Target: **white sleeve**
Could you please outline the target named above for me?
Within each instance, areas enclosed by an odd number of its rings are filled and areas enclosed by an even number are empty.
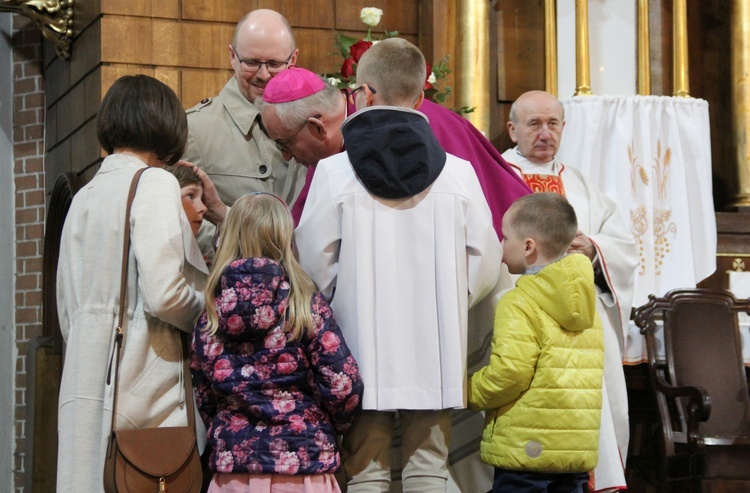
[[[332,192],[330,184],[330,178],[325,167],[319,164],[314,175],[311,183],[307,200],[298,226],[295,231],[295,239],[301,266],[314,282],[327,301],[331,301],[334,293],[338,269],[341,238],[341,215]]]

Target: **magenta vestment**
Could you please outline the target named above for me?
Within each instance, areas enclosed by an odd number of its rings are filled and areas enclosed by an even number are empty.
[[[502,240],[502,230],[501,225],[503,215],[513,201],[522,196],[531,193],[530,189],[501,156],[500,152],[467,120],[453,111],[430,101],[425,100],[419,110],[427,116],[431,127],[444,150],[471,163],[476,173],[493,216],[493,227]],[[309,166],[304,186],[292,209],[292,214],[296,225],[302,213],[314,172],[314,166]]]

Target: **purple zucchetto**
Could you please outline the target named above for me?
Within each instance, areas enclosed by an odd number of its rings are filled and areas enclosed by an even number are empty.
[[[316,74],[308,70],[301,68],[293,67],[279,73],[272,78],[267,84],[263,93],[263,101],[267,103],[283,103],[293,101],[307,97],[320,91],[325,88],[325,84],[321,78]]]

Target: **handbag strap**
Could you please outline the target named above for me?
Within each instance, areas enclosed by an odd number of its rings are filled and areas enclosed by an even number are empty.
[[[115,362],[114,369],[114,395],[112,415],[110,430],[110,435],[114,433],[117,410],[120,358],[120,354],[124,333],[123,323],[125,311],[125,303],[127,295],[127,285],[130,236],[130,222],[131,210],[137,187],[142,174],[150,168],[146,167],[138,170],[133,177],[127,199],[125,218],[121,267],[120,293],[117,325],[115,329],[115,345],[112,356]],[[180,336],[183,361],[184,381],[188,422],[188,427],[195,429],[195,421],[193,401],[193,390],[189,367],[188,350],[186,340],[182,333],[178,330]],[[107,382],[109,385],[112,370],[112,358],[108,367]]]

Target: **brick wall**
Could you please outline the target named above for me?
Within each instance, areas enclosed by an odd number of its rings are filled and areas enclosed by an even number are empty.
[[[16,241],[16,282],[15,301],[16,341],[18,353],[16,367],[14,403],[15,447],[14,476],[15,493],[23,492],[24,475],[30,467],[25,458],[25,447],[27,414],[33,411],[26,406],[27,374],[26,366],[29,341],[42,335],[42,259],[45,209],[44,144],[44,82],[42,74],[42,53],[41,34],[28,18],[14,14],[12,43],[13,51],[13,110],[12,137],[14,157],[14,166]]]

